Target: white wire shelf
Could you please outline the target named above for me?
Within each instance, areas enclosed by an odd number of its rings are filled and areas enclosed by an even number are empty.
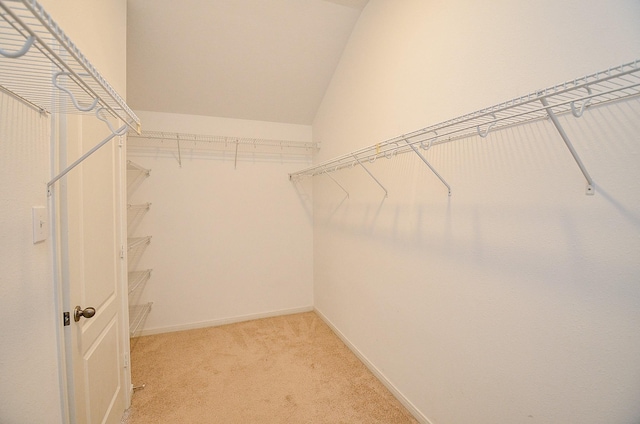
[[[153,303],[154,302],[150,302],[142,305],[134,305],[129,307],[129,331],[130,337],[135,337],[138,331],[142,329],[143,324],[151,310]]]
[[[140,132],[140,120],[116,91],[95,68],[38,2],[34,0],[0,0],[0,72],[0,87],[5,91],[22,100],[41,112],[88,113],[98,113],[102,110],[106,111],[115,118],[120,119],[136,132]],[[65,105],[60,107],[60,100],[65,100]]]
[[[148,245],[151,241],[152,236],[146,236],[144,237],[136,237],[128,238],[128,250],[131,250],[139,247]]]
[[[130,204],[127,205],[127,227],[130,234],[134,234],[137,227],[142,221],[142,220],[146,214],[150,209],[152,203],[146,203],[142,204],[138,204],[134,205]]]
[[[150,279],[151,275],[152,269],[148,269],[140,271],[133,271],[128,273],[128,294],[132,293],[136,290],[141,287]]]
[[[290,174],[290,179],[294,181],[301,178],[326,174],[349,167],[360,165],[375,179],[363,164],[382,158],[390,159],[398,154],[413,151],[435,172],[420,153],[418,149],[427,150],[433,146],[477,135],[485,138],[490,131],[514,126],[542,119],[551,118],[584,174],[590,187],[591,180],[564,133],[553,115],[570,113],[579,118],[587,108],[640,95],[640,60],[628,63],[525,95],[490,107],[408,133],[352,152]],[[593,194],[592,187],[587,189],[587,194]],[[445,185],[444,180],[436,173]]]
[[[128,204],[127,207],[128,211],[132,212],[137,213],[141,211],[149,210],[151,205],[151,203],[146,203],[142,204]]]
[[[164,141],[177,141],[194,144],[199,143],[206,143],[223,148],[236,145],[252,147],[274,147],[280,149],[300,149],[309,151],[313,151],[316,147],[316,143],[296,141],[253,138],[247,138],[227,136],[208,135],[185,133],[168,132],[144,131],[139,134],[130,134],[129,139],[142,139]]]
[[[301,160],[310,161],[312,155],[317,148],[317,143],[297,141],[210,135],[168,132],[144,131],[138,135],[133,134],[129,136],[128,151],[133,152],[160,151],[175,152],[179,165],[182,166],[182,157],[184,152],[190,155],[221,155],[233,158],[236,168],[238,159],[250,158],[254,159],[258,157],[267,159],[272,158],[286,158],[290,160]]]
[[[149,169],[145,168],[138,164],[128,159],[127,164],[127,170],[130,171],[138,171],[142,173],[146,176],[150,176],[151,169]]]

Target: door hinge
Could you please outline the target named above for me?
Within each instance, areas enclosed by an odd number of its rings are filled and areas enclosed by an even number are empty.
[[[120,257],[122,259],[124,259],[125,255],[124,245],[123,247],[121,244]]]
[[[70,312],[63,312],[63,326],[69,326],[70,324]]]
[[[130,364],[129,354],[125,353],[124,356],[124,368],[127,369],[129,368]]]

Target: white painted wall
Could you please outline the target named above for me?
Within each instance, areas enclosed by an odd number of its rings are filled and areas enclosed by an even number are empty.
[[[0,352],[0,422],[9,424],[31,422],[57,422],[61,418],[57,368],[56,329],[50,240],[33,245],[31,210],[33,206],[47,206],[46,185],[49,175],[49,138],[50,120],[5,94],[0,94],[0,208],[1,213],[0,228],[0,270],[0,332],[2,338]]]
[[[63,418],[56,339],[56,329],[62,322],[56,311],[52,270],[51,239],[37,245],[32,244],[31,206],[47,206],[46,185],[50,178],[50,118],[46,118],[7,96],[1,94],[0,99],[0,226],[0,270],[0,335],[0,422],[10,424],[17,423],[62,423]],[[89,59],[121,94],[125,94],[125,50],[126,0],[105,0],[90,2],[75,0],[56,1],[42,0],[40,2]]]
[[[307,165],[310,160],[293,162],[263,159],[259,154],[249,160],[241,155],[235,170],[233,152],[221,157],[195,154],[190,143],[182,142],[182,167],[178,166],[176,143],[166,141],[173,149],[152,152],[132,148],[136,140],[130,140],[129,159],[151,170],[151,175],[130,193],[130,204],[152,202],[151,210],[135,226],[133,236],[152,235],[152,242],[135,265],[135,269],[153,268],[152,276],[136,303],[155,302],[146,323],[144,334],[219,324],[227,321],[309,309],[313,306],[312,287],[312,223],[310,193],[300,195],[288,179],[287,173]],[[144,130],[311,142],[311,126],[148,112],[140,111],[139,115],[144,123]]]
[[[453,187],[452,197],[417,157],[408,155],[367,165],[389,191],[389,199],[363,169],[342,170],[334,175],[350,192],[350,199],[327,177],[314,177],[314,295],[316,308],[412,403],[424,421],[441,424],[546,423],[628,423],[640,421],[640,336],[637,330],[640,320],[640,201],[637,135],[640,130],[640,99],[589,110],[581,119],[564,116],[560,119],[596,182],[596,196],[584,196],[585,181],[550,122],[540,122],[431,148],[426,156]],[[371,0],[359,20],[313,125],[314,140],[322,142],[319,161],[592,72],[636,59],[640,50],[640,3],[630,0],[607,2],[557,2],[469,1]]]

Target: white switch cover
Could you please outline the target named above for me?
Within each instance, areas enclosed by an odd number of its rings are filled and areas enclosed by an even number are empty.
[[[32,207],[33,234],[33,244],[46,240],[48,235],[48,226],[47,209],[44,207]]]

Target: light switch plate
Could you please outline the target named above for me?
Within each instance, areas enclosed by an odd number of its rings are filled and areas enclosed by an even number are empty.
[[[43,241],[47,239],[48,233],[48,222],[47,211],[46,207],[32,207],[33,236],[33,243],[35,244]]]

